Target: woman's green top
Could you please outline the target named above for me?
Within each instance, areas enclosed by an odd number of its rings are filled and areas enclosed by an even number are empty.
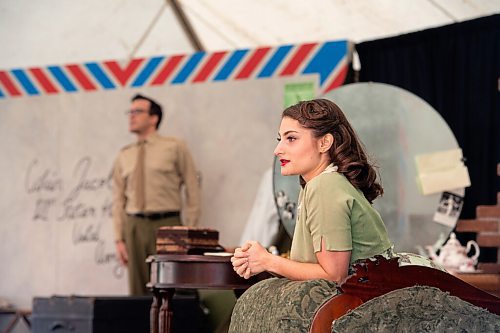
[[[343,174],[338,173],[336,166],[330,165],[324,172],[310,180],[302,189],[299,195],[299,204],[297,210],[297,217],[290,255],[292,260],[301,262],[318,263],[315,253],[321,251],[321,241],[323,237],[328,251],[351,251],[351,263],[357,260],[372,257],[382,253],[392,246],[384,224],[379,214],[366,199],[361,191],[354,187]]]

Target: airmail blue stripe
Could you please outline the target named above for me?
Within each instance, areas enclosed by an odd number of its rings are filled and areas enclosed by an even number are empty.
[[[177,84],[184,83],[192,72],[195,67],[199,63],[206,53],[204,52],[198,52],[193,54],[184,66],[177,75],[172,81],[171,83],[173,84]]]
[[[98,64],[94,62],[89,62],[91,63],[85,63],[85,65],[97,80],[102,86],[103,88],[108,89],[115,89],[116,87],[114,84],[108,77]]]
[[[4,98],[5,96],[1,89],[0,90],[0,98]]]
[[[258,75],[257,77],[260,78],[269,77],[273,75],[273,74],[284,58],[289,52],[292,48],[294,46],[290,45],[286,45],[278,48],[271,58],[264,67]]]
[[[16,69],[11,71],[13,74],[18,80],[29,95],[39,95],[40,93],[36,88],[28,77],[25,73],[24,70],[18,69]]]
[[[60,67],[56,66],[49,66],[48,69],[56,79],[62,86],[65,91],[68,92],[73,92],[77,91],[76,87],[73,84],[68,78],[64,72],[62,71]]]
[[[323,44],[323,45],[313,58],[304,69],[302,73],[304,74],[317,73],[320,75],[320,84],[321,86],[338,64],[341,59],[347,54],[347,41],[340,42],[338,41],[336,42],[328,42]]]
[[[131,85],[133,87],[138,87],[143,86],[146,81],[151,75],[151,74],[158,66],[165,57],[161,56],[162,57],[154,57],[150,59],[144,68],[139,74],[135,80]]]
[[[222,67],[214,78],[213,81],[220,81],[225,80],[229,77],[241,60],[246,54],[249,50],[247,49],[241,49],[243,50],[238,50],[233,53]]]

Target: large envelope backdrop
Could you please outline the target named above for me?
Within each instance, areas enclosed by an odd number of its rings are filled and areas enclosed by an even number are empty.
[[[138,92],[158,100],[164,106],[165,118],[160,129],[160,134],[180,137],[188,144],[201,175],[202,197],[202,212],[201,225],[219,230],[221,245],[236,246],[248,216],[261,176],[273,163],[273,151],[283,105],[285,85],[311,82],[318,96],[342,84],[346,75],[350,54],[350,44],[346,41],[336,41],[209,53],[202,53],[134,59],[126,62],[109,61],[4,70],[0,70],[0,185],[0,261],[2,265],[0,295],[18,306],[29,307],[33,296],[46,296],[54,294],[126,294],[126,272],[115,260],[111,221],[110,169],[119,149],[135,139],[128,133],[126,112],[131,97]]]

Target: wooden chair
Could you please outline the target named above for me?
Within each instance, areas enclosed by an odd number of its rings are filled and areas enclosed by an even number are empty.
[[[479,307],[486,309],[495,314],[500,315],[500,299],[473,286],[448,273],[430,267],[411,265],[399,267],[398,258],[386,259],[378,255],[375,260],[365,259],[354,266],[355,273],[339,286],[340,294],[333,297],[322,305],[316,312],[310,331],[312,333],[319,333],[330,332],[333,321],[366,302],[374,298],[395,290],[418,285],[435,287]]]

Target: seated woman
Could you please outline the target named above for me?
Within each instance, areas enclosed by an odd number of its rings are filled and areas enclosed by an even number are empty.
[[[377,179],[376,172],[368,160],[362,144],[340,108],[328,99],[318,99],[299,103],[284,110],[279,131],[278,144],[274,153],[280,158],[282,175],[299,175],[302,188],[300,193],[296,224],[289,259],[271,254],[257,242],[249,241],[236,250],[231,260],[235,271],[244,278],[266,271],[287,279],[269,279],[255,285],[245,293],[235,307],[235,311],[251,312],[257,321],[252,328],[241,324],[238,319],[231,322],[231,332],[256,331],[266,331],[261,325],[269,325],[275,331],[303,331],[308,329],[317,302],[322,302],[327,294],[335,295],[336,285],[347,277],[350,264],[358,260],[380,255],[392,255],[392,245],[380,215],[372,206],[372,202],[384,192]],[[277,300],[290,304],[295,302],[298,308],[293,311],[280,309],[278,304],[273,304]],[[245,297],[257,297],[256,302],[245,302]],[[250,304],[256,304],[254,309],[241,309]],[[307,293],[308,304],[304,303],[303,293]],[[266,318],[273,321],[265,323]]]
[[[384,192],[381,185],[377,182],[375,168],[370,164],[360,141],[343,113],[337,105],[327,99],[319,99],[299,103],[286,109],[283,113],[277,146],[274,153],[280,158],[282,175],[299,175],[302,187],[300,194],[295,230],[289,259],[270,254],[257,242],[249,241],[235,251],[232,261],[235,271],[241,276],[246,278],[264,271],[294,280],[326,279],[331,281],[340,282],[347,276],[350,263],[390,251],[392,245],[383,222],[378,212],[372,207],[372,202]]]

